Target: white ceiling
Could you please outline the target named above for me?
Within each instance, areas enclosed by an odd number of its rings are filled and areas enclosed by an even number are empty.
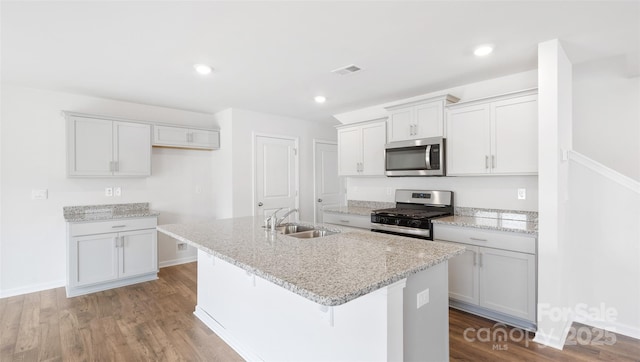
[[[536,68],[536,51],[538,42],[560,38],[572,62],[579,63],[610,56],[627,56],[635,70],[640,48],[640,2],[486,2],[482,1],[414,2],[275,2],[159,1],[9,2],[1,3],[1,76],[4,83],[84,94],[107,98],[209,113],[234,107],[310,120],[335,121],[331,115],[377,104]],[[485,59],[472,56],[473,48],[480,43],[495,43],[495,52]],[[364,69],[360,73],[339,77],[329,71],[353,63]],[[193,72],[193,63],[208,63],[216,69],[205,78]],[[320,106],[311,100],[318,94],[326,95],[328,101]]]

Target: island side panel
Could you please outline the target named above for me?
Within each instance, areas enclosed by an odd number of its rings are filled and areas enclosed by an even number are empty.
[[[449,357],[448,280],[448,262],[445,261],[407,278],[407,282],[404,291],[404,361],[448,361]],[[417,309],[418,301],[417,294],[424,291],[428,289],[428,303]]]
[[[198,303],[195,314],[242,356],[249,360],[309,360],[403,360],[402,355],[393,355],[399,351],[388,344],[390,331],[402,324],[402,313],[403,303],[398,303],[403,297],[404,280],[336,307],[322,306],[243,270],[200,250],[198,256]]]

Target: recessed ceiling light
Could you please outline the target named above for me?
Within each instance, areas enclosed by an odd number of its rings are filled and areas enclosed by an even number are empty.
[[[212,69],[211,67],[205,64],[196,64],[195,63],[194,68],[199,74],[205,75],[211,73]]]
[[[314,97],[315,102],[318,103],[322,103],[326,102],[326,97],[322,96],[318,96]]]
[[[480,45],[482,46],[478,46],[474,51],[474,54],[477,56],[485,56],[490,54],[493,50],[493,46],[489,45]]]

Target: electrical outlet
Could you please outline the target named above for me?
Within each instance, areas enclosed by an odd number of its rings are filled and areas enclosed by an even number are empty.
[[[189,246],[185,243],[178,243],[177,245],[178,251],[186,251],[188,247]]]
[[[420,308],[425,305],[429,303],[429,290],[428,288],[423,291],[417,294],[417,308]]]
[[[115,187],[114,190],[114,194],[116,197],[120,197],[122,193],[121,187]]]
[[[517,191],[517,195],[519,200],[525,200],[526,198],[526,189],[524,188],[519,188]]]
[[[33,189],[31,193],[31,198],[34,200],[44,200],[48,198],[48,190],[46,189]]]
[[[111,187],[107,187],[106,189],[105,187],[105,196],[110,197],[114,196],[113,195],[113,189]]]

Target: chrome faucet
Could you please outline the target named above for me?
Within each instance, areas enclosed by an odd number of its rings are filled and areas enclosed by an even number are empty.
[[[299,210],[295,208],[288,211],[288,212],[284,214],[278,221],[276,217],[276,227],[280,225],[289,215],[295,212],[298,212]]]
[[[272,213],[271,216],[265,219],[265,226],[270,229],[270,230],[275,232],[277,224],[279,224],[277,221],[277,213],[284,208],[279,208]]]

